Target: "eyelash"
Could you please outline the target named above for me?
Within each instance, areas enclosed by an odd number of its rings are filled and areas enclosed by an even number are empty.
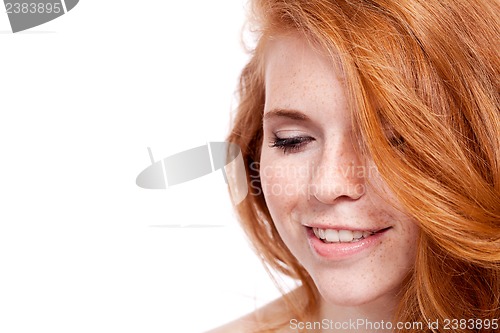
[[[299,136],[287,138],[280,138],[275,135],[273,140],[270,146],[272,148],[277,148],[283,150],[283,154],[298,152],[305,145],[310,142],[315,140],[314,138],[308,137]],[[406,143],[403,137],[399,135],[388,135],[388,140],[390,144],[394,147],[398,149],[403,149]]]
[[[290,153],[297,152],[305,145],[310,142],[316,140],[310,137],[304,137],[300,136],[287,138],[280,138],[275,136],[269,147],[274,148],[282,149],[284,154]]]

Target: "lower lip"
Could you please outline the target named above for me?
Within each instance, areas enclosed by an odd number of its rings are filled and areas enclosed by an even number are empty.
[[[325,243],[316,237],[313,231],[313,229],[308,227],[307,232],[308,240],[311,247],[320,257],[330,260],[341,260],[349,258],[364,251],[371,249],[380,243],[381,240],[389,229],[370,236],[357,242],[347,243]]]

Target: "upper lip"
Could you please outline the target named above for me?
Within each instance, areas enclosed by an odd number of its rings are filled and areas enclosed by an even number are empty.
[[[338,230],[362,231],[366,231],[377,232],[382,230],[391,228],[392,226],[388,225],[390,226],[369,227],[356,227],[337,225],[329,225],[321,224],[312,223],[308,224],[303,224],[303,226],[311,228],[327,229]]]

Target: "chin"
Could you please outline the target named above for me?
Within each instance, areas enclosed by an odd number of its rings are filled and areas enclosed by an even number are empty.
[[[376,265],[370,267],[369,262],[361,262],[357,265],[338,265],[338,267],[324,267],[317,265],[314,267],[306,267],[316,286],[322,298],[327,304],[346,307],[353,307],[367,305],[371,304],[376,306],[383,305],[384,307],[394,303],[404,284],[405,278],[409,273],[409,269],[396,269],[392,271],[377,270]]]
[[[381,302],[385,304],[394,300],[395,291],[391,290],[368,290],[363,288],[356,290],[336,290],[332,288],[322,287],[317,285],[320,295],[327,304],[345,307],[357,307]]]

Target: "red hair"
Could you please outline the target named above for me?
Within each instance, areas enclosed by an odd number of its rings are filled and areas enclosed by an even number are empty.
[[[309,40],[312,46],[321,48],[340,61],[346,78],[346,88],[360,144],[360,152],[373,159],[382,177],[406,211],[419,225],[421,229],[415,265],[402,290],[400,305],[393,320],[403,322],[423,322],[439,319],[500,319],[500,125],[498,37],[500,33],[500,3],[494,0],[472,1],[430,1],[346,0],[342,1],[256,0],[252,2],[259,39],[251,59],[241,74],[239,90],[239,105],[228,140],[240,146],[247,166],[249,186],[254,189],[259,187],[259,176],[252,163],[259,162],[262,142],[262,119],[265,99],[264,68],[266,41],[290,33],[299,33]],[[280,237],[269,214],[262,192],[257,190],[236,207],[242,224],[256,251],[268,268],[300,281],[304,289],[303,301],[295,305],[293,315],[299,318],[312,318],[317,311],[318,292],[310,276],[290,252]],[[497,330],[473,327],[456,329],[449,332],[493,332]],[[394,146],[386,135],[388,126],[403,145]]]

